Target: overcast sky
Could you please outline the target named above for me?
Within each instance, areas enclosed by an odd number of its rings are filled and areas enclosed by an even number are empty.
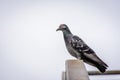
[[[72,32],[72,33],[77,35],[83,39],[96,53],[101,59],[109,65],[108,71],[109,70],[119,70],[120,68],[120,63],[119,65],[120,57],[120,5],[120,1],[118,0],[0,0],[0,66],[0,80],[61,80],[61,74],[64,69],[65,71],[65,60],[70,59],[76,59],[69,55],[69,54],[66,49],[64,42],[62,33],[60,32],[56,32],[56,30],[60,24],[64,23],[68,25]],[[91,66],[87,65],[86,66],[87,70],[97,70],[97,69]],[[120,78],[119,76],[115,77],[111,77],[114,79]]]

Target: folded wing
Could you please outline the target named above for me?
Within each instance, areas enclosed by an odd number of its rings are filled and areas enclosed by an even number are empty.
[[[106,67],[108,67],[108,65],[103,62],[95,53],[84,41],[77,36],[73,36],[71,41],[71,45],[75,50],[81,54],[81,59],[83,54],[83,56],[84,56],[91,61],[98,63]]]

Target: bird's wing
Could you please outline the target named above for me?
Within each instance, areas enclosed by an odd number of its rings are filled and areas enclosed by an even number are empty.
[[[91,60],[92,60],[101,64],[104,64],[106,66],[108,65],[104,63],[95,53],[84,41],[77,36],[73,36],[71,42],[71,46],[78,52],[82,54]]]
[[[79,52],[90,54],[95,53],[92,49],[87,46],[84,41],[77,36],[73,36],[71,41],[71,45],[73,48]]]

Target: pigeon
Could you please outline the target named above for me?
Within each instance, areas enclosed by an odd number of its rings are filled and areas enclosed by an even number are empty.
[[[55,31],[62,31],[63,33],[64,40],[66,45],[66,47],[69,53],[74,57],[80,60],[82,60],[86,63],[95,67],[99,69],[98,70],[102,73],[104,73],[106,70],[108,66],[108,65],[99,58],[96,54],[83,40],[77,36],[72,34],[70,30],[66,24],[61,24],[57,30]]]

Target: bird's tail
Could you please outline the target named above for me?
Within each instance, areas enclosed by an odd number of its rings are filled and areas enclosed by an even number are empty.
[[[100,71],[100,72],[104,73],[106,71],[107,67],[107,66],[101,64],[97,64],[96,66]]]

